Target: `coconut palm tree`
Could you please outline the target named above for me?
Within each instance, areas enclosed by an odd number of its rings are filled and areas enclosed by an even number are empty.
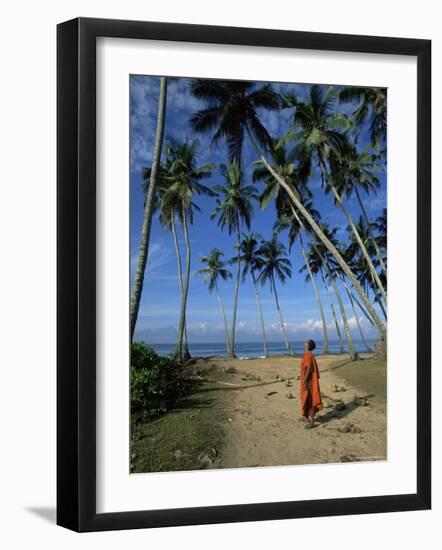
[[[324,353],[328,353],[328,336],[325,318],[319,293],[305,251],[302,239],[302,230],[306,231],[305,227],[294,207],[277,181],[266,169],[262,161],[258,161],[254,163],[256,167],[253,174],[254,181],[263,180],[266,186],[260,197],[260,202],[263,207],[267,206],[270,200],[274,198],[278,219],[273,228],[278,232],[285,229],[289,229],[289,251],[295,239],[299,235],[305,266],[309,272],[311,281],[314,287],[320,309],[324,335]],[[301,201],[311,217],[317,222],[320,218],[319,214],[312,206],[310,199],[311,193],[303,181],[298,169],[289,161],[283,143],[273,144],[271,151],[273,167],[290,185],[293,191]],[[343,354],[344,349],[340,330],[331,296],[321,270],[324,285],[328,294],[340,344],[340,350]],[[296,186],[296,181],[302,182]],[[297,190],[301,189],[301,195]]]
[[[360,323],[359,318],[356,311],[353,298],[350,290],[338,270],[337,275],[341,281],[345,289],[351,305],[355,320],[356,321],[361,338],[368,352],[372,353],[373,351],[367,342]]]
[[[230,356],[235,357],[235,336],[239,286],[241,271],[241,228],[244,226],[249,231],[253,214],[253,205],[252,201],[257,199],[257,195],[253,186],[244,184],[242,171],[236,159],[227,165],[222,165],[220,168],[225,181],[223,185],[217,184],[212,187],[217,194],[216,206],[211,219],[217,218],[218,225],[222,230],[226,228],[229,234],[236,233],[236,261],[237,267],[234,290],[233,308],[231,332]]]
[[[368,295],[368,289],[371,289],[375,297],[376,301],[379,305],[386,320],[387,314],[385,309],[377,286],[375,283],[371,270],[366,261],[365,256],[361,254],[359,244],[356,240],[350,227],[347,227],[347,231],[349,235],[349,239],[350,243],[346,250],[345,255],[347,262],[354,266],[354,270],[359,274],[359,280],[367,285],[367,297]],[[358,223],[356,225],[358,233],[365,246],[368,253],[375,257],[376,252],[371,235],[370,230],[362,216],[360,216]]]
[[[173,201],[166,194],[172,182],[169,175],[171,160],[166,158],[165,162],[160,164],[159,168],[157,189],[154,207],[154,212],[159,211],[159,218],[160,222],[164,228],[172,233],[177,263],[178,280],[180,292],[180,296],[183,296],[184,291],[181,256],[179,248],[176,224],[176,217],[180,218],[179,213],[179,200]],[[150,180],[151,168],[149,167],[144,169],[143,174],[143,191],[147,196]],[[188,347],[187,328],[185,320],[184,327],[183,354],[184,359],[190,359],[190,352]],[[164,202],[165,195],[167,200]]]
[[[341,271],[335,267],[331,267],[333,274],[341,283],[345,290],[348,297],[361,338],[368,352],[372,352],[372,351],[366,340],[360,324],[359,318],[356,312],[355,303],[356,302],[361,310],[373,326],[373,322],[363,307],[351,291]],[[344,257],[349,265],[351,265],[353,270],[357,273],[359,272],[359,265],[355,261],[355,257],[357,254],[364,263],[364,259],[360,254],[360,250],[349,227],[347,228],[350,244],[346,244],[346,250],[342,252],[343,257]],[[364,223],[361,215],[358,226],[358,230],[366,242],[368,240],[366,228],[364,228]],[[369,270],[367,269],[365,263],[365,272],[368,278],[369,274]],[[375,294],[377,288],[372,285],[372,289]],[[370,253],[372,253],[372,243],[370,243]]]
[[[269,355],[263,314],[261,302],[257,284],[256,273],[260,270],[262,263],[260,256],[258,255],[259,241],[262,240],[261,236],[252,232],[250,235],[243,234],[243,238],[240,247],[241,257],[240,257],[243,268],[242,271],[242,281],[245,281],[249,272],[252,279],[260,318],[261,328],[263,339],[264,352],[265,358]]]
[[[380,243],[381,248],[385,251],[387,247],[387,210],[388,209],[384,208],[381,215],[376,218],[375,225],[376,229],[378,233],[378,239]]]
[[[386,103],[387,95],[387,88],[372,88],[353,86],[346,86],[339,93],[339,99],[341,103],[350,102],[358,106],[353,113],[353,118],[355,123],[358,127],[362,127],[363,123],[368,119],[370,126],[371,141],[374,147],[379,148],[386,140],[387,116],[387,107]]]
[[[319,292],[312,269],[311,268],[309,260],[307,256],[302,236],[302,232],[299,232],[299,237],[301,248],[302,253],[304,261],[304,265],[307,269],[318,303],[319,308],[321,316],[323,329],[324,339],[324,343],[323,354],[329,354],[329,344],[327,326],[323,307]]]
[[[346,353],[345,352],[343,341],[340,328],[333,301],[332,294],[325,279],[323,271],[323,262],[321,258],[316,249],[315,243],[311,241],[307,249],[306,254],[311,271],[315,275],[319,273],[328,299],[334,322],[336,331],[338,337],[340,348],[340,354]]]
[[[386,253],[387,249],[387,210],[388,209],[384,208],[381,215],[377,217],[373,225],[376,233],[375,238],[380,248],[383,261],[384,264],[387,268],[387,257]],[[384,287],[387,288],[387,278],[385,277],[383,280]],[[382,276],[387,275],[383,273]]]
[[[161,159],[161,153],[163,144],[164,130],[166,111],[167,87],[167,77],[160,77],[160,83],[157,122],[155,141],[152,159],[152,166],[150,176],[150,183],[145,201],[138,257],[138,261],[131,293],[130,308],[130,330],[131,340],[133,339],[142,293],[144,281],[144,277],[148,255],[152,218],[154,207],[157,177]]]
[[[366,296],[370,301],[370,291],[373,292],[374,297],[374,301],[378,304],[381,310],[383,316],[386,321],[387,319],[387,314],[382,301],[377,293],[377,289],[373,291],[373,280],[370,272],[367,267],[365,260],[361,257],[356,257],[352,259],[351,264],[353,270],[357,277],[359,283],[364,290]]]
[[[356,303],[359,308],[366,318],[370,324],[374,327],[374,323],[368,313],[358,299],[354,294],[351,288],[350,288],[342,274],[337,270],[336,269],[336,273],[345,288],[347,292],[351,297],[354,303]]]
[[[281,103],[280,98],[273,91],[269,85],[254,91],[254,97],[243,93],[235,93],[230,82],[210,81],[195,81],[191,87],[192,92],[199,98],[207,101],[209,106],[195,114],[190,121],[196,131],[214,131],[215,142],[223,136],[227,144],[231,157],[241,156],[244,137],[247,136],[260,161],[288,195],[290,199],[311,230],[326,246],[348,278],[375,322],[376,329],[383,340],[386,340],[386,329],[374,308],[365,295],[356,277],[334,246],[330,243],[322,232],[319,226],[304,207],[299,197],[293,188],[278,172],[266,158],[266,154],[272,143],[270,136],[260,121],[256,109],[260,107],[270,110],[279,110]],[[302,174],[303,182],[309,175],[305,170]],[[296,134],[290,137],[296,138]]]
[[[385,327],[374,308],[367,297],[357,278],[334,245],[328,239],[321,229],[321,228],[301,202],[299,195],[285,181],[272,166],[261,152],[254,142],[255,149],[260,156],[260,159],[272,175],[286,192],[299,214],[306,222],[309,226],[309,233],[316,236],[324,245],[333,257],[351,283],[369,313],[382,340],[385,341],[387,336]]]
[[[197,271],[197,275],[203,275],[203,282],[208,283],[208,287],[210,292],[215,289],[221,312],[224,324],[226,341],[226,349],[227,355],[230,355],[230,344],[229,331],[224,306],[220,294],[218,286],[218,280],[221,279],[225,281],[232,277],[232,273],[226,268],[227,263],[222,260],[223,254],[219,249],[213,248],[208,255],[201,258],[201,262],[207,266],[204,268]]]
[[[186,249],[186,266],[183,281],[183,286],[177,344],[174,356],[179,359],[183,359],[184,332],[191,265],[191,249],[189,235],[189,224],[193,224],[194,212],[200,209],[193,201],[194,195],[202,195],[215,196],[215,192],[200,182],[210,176],[215,165],[211,164],[198,165],[197,159],[199,148],[198,139],[191,142],[187,141],[181,144],[172,144],[168,150],[168,156],[170,163],[168,178],[170,185],[164,195],[163,200],[163,207],[166,211],[172,210],[177,212],[183,231]]]
[[[263,240],[257,253],[260,258],[261,269],[257,280],[263,285],[268,281],[271,289],[275,297],[275,301],[280,320],[281,329],[288,353],[293,355],[293,350],[289,344],[282,313],[279,302],[276,284],[276,278],[283,284],[289,276],[290,278],[292,273],[291,268],[291,263],[287,256],[285,246],[278,240],[275,234],[271,240]]]
[[[367,195],[378,190],[381,184],[379,179],[374,172],[384,172],[384,168],[380,163],[380,154],[376,155],[370,152],[366,149],[359,153],[354,145],[348,144],[342,155],[339,163],[336,167],[336,173],[333,177],[335,186],[341,196],[345,194],[347,198],[351,198],[354,192],[356,197],[364,219],[368,232],[370,238],[375,249],[377,259],[384,275],[386,278],[386,267],[376,239],[373,233],[374,226],[369,219],[364,203],[361,197],[360,190],[363,190]]]
[[[297,140],[292,151],[291,155],[299,160],[300,166],[299,170],[302,174],[311,172],[315,165],[319,168],[321,176],[326,192],[332,191],[336,203],[341,209],[350,225],[385,302],[387,298],[385,290],[369,255],[359,235],[349,211],[336,187],[336,179],[339,175],[342,152],[347,148],[347,138],[337,130],[348,127],[349,123],[347,118],[335,112],[334,108],[336,96],[331,85],[326,90],[317,84],[310,87],[310,98],[305,102],[293,97],[286,98],[286,103],[294,107],[293,126],[286,134],[284,141]]]
[[[288,229],[289,252],[298,236],[304,261],[304,265],[300,270],[301,273],[304,269],[308,269],[308,276],[306,280],[310,279],[316,296],[320,312],[323,327],[324,343],[323,353],[328,355],[329,351],[328,331],[322,302],[313,271],[311,267],[310,262],[307,256],[302,235],[304,228],[299,216],[294,215],[293,210],[293,205],[289,204],[289,213],[282,213],[278,214],[278,218],[274,225],[274,229],[278,234]],[[306,208],[315,219],[319,219],[319,213],[313,207],[309,200],[304,203]]]
[[[262,181],[265,186],[259,198],[261,208],[265,209],[273,199],[275,206],[277,219],[273,228],[278,234],[288,229],[289,245],[289,253],[297,237],[300,239],[302,252],[304,253],[304,248],[302,240],[302,231],[303,227],[298,216],[294,216],[294,207],[286,193],[260,160],[254,162],[253,182]],[[312,204],[309,200],[312,194],[304,182],[300,182],[296,166],[288,160],[286,150],[283,144],[274,141],[270,153],[274,167],[285,180],[290,183],[294,193],[298,194],[298,188],[301,190],[303,204],[315,220],[319,220],[319,212],[313,209]],[[327,328],[321,300],[313,274],[310,278],[317,298],[323,325],[324,341],[323,353],[329,353]]]
[[[327,281],[323,271],[322,265],[322,261],[320,260],[321,267],[319,268],[323,285],[328,296],[329,302],[333,317],[338,338],[339,342],[340,349],[339,353],[344,354],[345,352],[344,343],[341,332],[336,312],[334,305],[331,291],[327,283]]]
[[[208,103],[208,107],[197,112],[191,117],[190,122],[193,129],[198,132],[213,132],[212,144],[216,143],[223,137],[228,149],[229,161],[235,160],[241,166],[244,141],[246,132],[251,132],[257,142],[266,149],[271,143],[271,138],[267,131],[260,121],[256,113],[257,108],[275,111],[280,110],[281,100],[269,84],[258,87],[253,82],[197,79],[191,81],[190,90],[195,97]]]
[[[255,167],[253,174],[253,181],[263,181],[265,187],[259,199],[261,208],[266,208],[272,199],[274,200],[277,218],[273,228],[278,234],[282,231],[288,230],[289,252],[298,236],[303,256],[318,303],[322,321],[324,338],[324,354],[329,353],[327,325],[322,303],[315,279],[306,256],[301,232],[306,229],[287,194],[276,179],[267,169],[261,159],[254,163]],[[294,163],[290,162],[284,144],[274,141],[270,150],[274,170],[285,180],[311,217],[317,222],[320,217],[319,212],[314,209],[310,200],[312,194],[305,182],[301,177]]]
[[[316,241],[314,244],[314,249],[321,261],[326,274],[325,278],[331,283],[337,300],[340,311],[351,360],[358,360],[358,355],[354,346],[344,306],[335,278],[334,271],[338,268],[333,258],[322,242]],[[330,229],[328,224],[322,223],[321,225],[322,231],[326,234],[329,241],[333,243],[336,248],[340,247],[336,237],[337,228]]]
[[[340,343],[340,353],[344,353],[343,342],[332,299],[322,269],[323,267],[329,279],[332,283],[341,312],[344,327],[349,347],[352,360],[356,360],[358,356],[353,345],[351,336],[343,304],[335,281],[331,272],[333,270],[339,274],[337,267],[330,268],[335,265],[333,255],[332,256],[323,242],[319,243],[318,239],[311,241],[310,259],[304,256],[310,265],[317,259],[319,259],[319,267],[317,267],[321,274],[322,280],[330,301],[330,305],[334,319],[337,333]],[[290,224],[289,237],[289,242],[293,242],[298,230],[299,231],[302,249],[304,250],[301,233],[302,229],[306,231],[303,223],[292,204],[289,207],[292,217],[288,225],[286,220],[287,215],[281,214],[279,220],[275,223],[275,228],[285,228]],[[334,247],[338,248],[338,244],[334,236],[337,230],[330,232],[326,224],[320,224],[322,230]],[[315,221],[319,219],[319,213],[311,207],[311,202],[305,201],[304,207]],[[320,246],[324,247],[325,254],[330,256],[328,264],[320,250]],[[359,302],[356,300],[359,306],[363,309]],[[373,320],[369,318],[370,322],[374,324]],[[325,324],[325,320],[323,316],[323,324]],[[342,257],[346,256],[341,253]],[[367,316],[369,315],[363,310]],[[358,318],[357,322],[359,326]]]
[[[298,197],[301,202],[307,201],[312,198],[312,194],[306,182],[306,179],[301,176],[295,164],[288,158],[288,154],[284,144],[274,139],[269,150],[273,168],[284,180]],[[278,217],[291,211],[293,206],[288,195],[278,182],[268,170],[262,160],[258,160],[253,163],[254,169],[252,176],[253,182],[262,182],[265,186],[259,198],[261,208],[264,209],[274,200],[277,215]]]

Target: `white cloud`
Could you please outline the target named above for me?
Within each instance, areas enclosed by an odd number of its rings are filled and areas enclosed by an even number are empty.
[[[163,282],[167,279],[178,280],[177,275],[165,276],[162,270],[172,259],[174,255],[173,249],[163,243],[156,242],[150,245],[148,255],[145,274],[145,279],[154,280],[158,280],[160,277]],[[131,274],[131,279],[133,278],[137,266],[138,258],[138,249],[132,253],[130,262]]]
[[[132,172],[138,172],[144,167],[149,165],[152,155],[153,145],[156,128],[157,107],[159,91],[159,79],[155,77],[149,77],[133,76],[130,82],[130,109],[131,131],[131,151],[130,160]]]
[[[136,329],[139,337],[154,342],[173,342],[177,332],[177,327],[173,325],[151,327],[145,318],[156,318],[162,313],[169,315],[174,312],[178,319],[179,309],[178,300],[176,308],[165,310],[159,306],[150,306],[140,313],[140,322]],[[188,323],[187,328],[189,339],[194,342],[223,342],[225,335],[224,323],[216,321],[211,322],[204,322]],[[315,338],[322,339],[323,334],[322,323],[320,319],[311,318],[306,321],[297,323],[285,322],[285,327],[289,340],[297,341],[309,338]],[[238,342],[259,342],[262,338],[260,324],[248,323],[241,320],[237,324],[236,338]],[[269,341],[281,341],[282,337],[280,323],[276,322],[265,325],[266,334]],[[364,334],[368,339],[377,337],[365,319],[359,318]],[[348,320],[352,336],[359,341],[360,336],[358,331],[355,317],[350,317]],[[327,326],[329,338],[333,341],[337,339],[334,322],[328,322]],[[196,313],[203,316],[209,313],[202,310]],[[342,320],[339,327],[343,329]],[[341,336],[345,339],[343,331]]]

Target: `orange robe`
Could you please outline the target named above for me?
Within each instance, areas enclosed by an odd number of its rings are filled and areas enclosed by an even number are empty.
[[[319,381],[320,375],[316,360],[311,352],[306,352],[301,361],[300,386],[301,414],[305,417],[312,417],[323,408],[320,391]],[[304,379],[308,368],[310,368],[311,373],[308,385],[308,389],[304,389]]]

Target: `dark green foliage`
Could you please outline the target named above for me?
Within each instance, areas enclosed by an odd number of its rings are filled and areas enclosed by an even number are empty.
[[[148,420],[173,408],[179,398],[189,393],[194,387],[194,381],[183,365],[168,357],[161,357],[156,354],[153,349],[147,346],[142,342],[136,342],[132,344],[131,359],[131,420],[133,424]]]
[[[229,161],[235,160],[241,167],[244,139],[246,133],[253,137],[265,150],[273,143],[270,135],[258,117],[257,110],[264,109],[271,111],[278,111],[281,106],[281,98],[272,88],[269,84],[254,89],[253,83],[241,81],[229,81],[196,79],[191,82],[190,89],[193,96],[206,102],[207,107],[198,111],[191,117],[190,122],[193,129],[198,132],[213,131],[212,144],[216,144],[223,137],[228,149]]]

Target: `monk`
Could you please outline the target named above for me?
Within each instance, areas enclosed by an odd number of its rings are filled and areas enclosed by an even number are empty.
[[[315,349],[316,345],[313,340],[307,340],[304,345],[304,355],[301,361],[300,388],[300,395],[302,420],[307,421],[305,428],[309,429],[314,428],[315,414],[323,408],[320,391],[319,381],[320,375],[316,360],[311,352]]]

